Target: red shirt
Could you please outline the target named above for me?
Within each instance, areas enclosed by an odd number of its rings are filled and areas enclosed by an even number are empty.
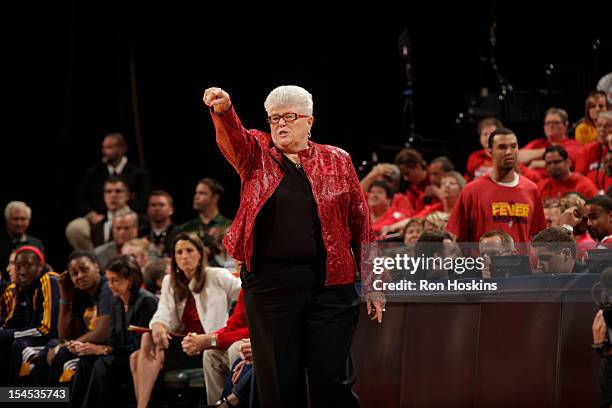
[[[533,182],[537,184],[539,182],[543,179],[539,172],[538,172],[533,169],[531,169],[525,165],[521,163],[520,162],[518,166],[519,168],[520,174],[524,176]]]
[[[390,207],[382,216],[377,219],[377,221],[372,224],[372,228],[377,235],[379,234],[382,227],[393,224],[399,221],[408,217],[406,214],[392,207]]]
[[[582,154],[576,164],[575,170],[583,175],[587,175],[590,171],[599,169],[604,161],[608,151],[607,145],[603,144],[598,141],[584,145]]]
[[[188,291],[187,301],[181,318],[184,325],[184,333],[187,334],[189,333],[204,334],[205,332],[200,321],[194,297],[190,291]]]
[[[553,180],[555,179],[550,178],[543,180],[538,183],[538,187],[540,190],[542,200],[551,199],[560,199],[565,193],[572,192],[578,192],[585,198],[589,198],[597,195],[597,189],[593,183],[586,177],[573,171],[570,176],[566,181],[560,182]]]
[[[465,175],[466,181],[470,181],[478,177],[488,174],[490,174],[494,166],[491,158],[486,153],[485,149],[481,149],[481,150],[474,152],[469,156]],[[519,170],[521,174],[537,184],[542,178],[539,173],[529,168],[523,164],[519,162]]]
[[[574,139],[565,138],[561,142],[557,143],[566,150],[571,161],[573,170],[577,162],[578,158],[582,153],[584,146],[580,143]],[[526,150],[546,148],[552,145],[547,138],[539,138],[532,141],[525,145],[523,149]],[[549,176],[545,169],[546,168],[537,168],[532,170],[536,171],[543,178],[548,178]]]
[[[482,149],[471,153],[468,158],[465,175],[466,181],[470,181],[474,179],[490,173],[494,167],[492,159],[486,152],[485,149]]]
[[[586,234],[574,236],[576,244],[577,252],[577,259],[583,262],[586,262],[588,255],[588,250],[596,249],[597,245],[596,241],[592,239],[588,232],[584,233]]]
[[[409,199],[413,207],[415,212],[417,212],[423,209],[425,205],[424,201],[425,195],[425,188],[430,184],[428,175],[419,185],[410,184],[406,191],[404,193]]]
[[[610,186],[612,186],[612,177],[606,175],[605,169],[601,168],[603,169],[592,170],[588,173],[587,178],[594,184],[598,191],[598,194],[605,194]]]
[[[467,184],[461,193],[460,197],[451,214],[447,226],[447,230],[455,234],[459,242],[478,242],[481,235],[488,231],[495,229],[505,231],[511,235],[515,242],[530,242],[530,237],[546,227],[545,217],[539,191],[535,184],[520,174],[519,181],[515,187],[502,186],[496,183],[488,175],[479,178]]]
[[[243,291],[241,290],[238,297],[236,305],[232,314],[227,321],[226,326],[210,334],[216,334],[217,338],[217,348],[224,350],[226,350],[235,342],[245,338],[249,338],[249,331],[248,329],[246,312],[245,308]]]
[[[415,212],[411,202],[407,196],[403,194],[399,193],[395,193],[392,200],[391,207],[396,211],[401,212],[407,216],[410,216]],[[369,192],[364,192],[366,200],[368,200]]]
[[[326,253],[326,286],[347,284],[355,282],[355,262],[360,269],[363,265],[371,267],[375,256],[375,236],[370,224],[369,209],[350,156],[347,152],[337,147],[308,142],[308,148],[298,153],[301,164],[311,186],[321,225],[322,237]],[[232,257],[245,263],[248,271],[252,271],[252,262],[255,220],[260,210],[279,185],[283,177],[282,152],[273,145],[270,134],[256,130],[248,130],[243,127],[233,107],[221,117],[210,112],[216,131],[216,141],[223,155],[239,174],[241,181],[240,205],[232,225],[226,234],[223,242],[228,252]],[[361,271],[363,288],[367,292],[372,291],[373,276],[371,270]]]
[[[441,202],[437,202],[429,205],[427,205],[419,212],[417,213],[412,217],[417,218],[423,218],[432,213],[436,211],[444,211],[444,207],[442,203]]]

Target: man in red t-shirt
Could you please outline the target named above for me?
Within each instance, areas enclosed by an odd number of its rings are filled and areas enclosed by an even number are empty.
[[[546,169],[550,177],[539,182],[538,186],[543,200],[554,199],[560,199],[565,193],[572,192],[577,192],[585,198],[589,198],[597,194],[597,190],[594,184],[586,177],[570,170],[570,162],[567,151],[562,146],[548,146],[545,151],[544,158],[546,165]]]
[[[495,229],[505,231],[512,237],[515,242],[529,242],[530,237],[546,227],[542,201],[536,185],[526,178],[516,173],[515,169],[518,151],[518,143],[515,133],[508,129],[500,128],[491,133],[488,143],[494,166],[492,173],[479,178],[465,186],[452,212],[446,229],[455,234],[460,242],[478,242],[481,235],[487,231]]]
[[[543,157],[545,149],[549,146],[554,145],[560,145],[567,151],[573,168],[583,150],[583,145],[573,139],[569,139],[567,135],[568,123],[568,116],[565,110],[557,108],[549,108],[546,112],[544,123],[544,132],[546,137],[533,140],[526,145],[521,150],[518,156],[519,162],[525,164],[539,173],[542,178],[548,177],[545,167],[545,163]]]
[[[597,189],[599,194],[606,194],[608,190],[612,185],[612,151],[607,151],[605,161],[604,159],[603,165],[596,169],[589,171],[587,178],[593,182]]]

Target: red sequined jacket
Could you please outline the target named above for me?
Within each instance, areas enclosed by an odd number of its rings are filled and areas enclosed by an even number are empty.
[[[375,250],[374,245],[375,237],[370,224],[369,209],[348,153],[337,147],[318,144],[308,141],[308,148],[298,153],[301,163],[312,189],[321,223],[322,237],[327,254],[326,269],[326,286],[348,284],[355,282],[355,263],[351,251],[355,254],[358,266],[367,265],[361,271],[363,287],[366,292],[371,291],[371,265]],[[244,129],[233,107],[221,117],[211,112],[216,131],[216,139],[222,153],[238,173],[241,179],[241,193],[240,206],[234,221],[223,242],[228,252],[235,258],[246,263],[247,270],[251,271],[251,260],[253,253],[253,241],[255,221],[260,210],[279,185],[283,176],[281,152],[272,143],[270,134],[256,130]]]

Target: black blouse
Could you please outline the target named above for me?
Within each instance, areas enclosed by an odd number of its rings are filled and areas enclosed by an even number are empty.
[[[264,205],[257,216],[254,231],[254,261],[259,264],[268,262],[311,263],[316,264],[320,263],[324,252],[320,222],[315,201],[309,181],[300,165],[293,162],[283,155],[283,168],[285,173],[278,187]]]

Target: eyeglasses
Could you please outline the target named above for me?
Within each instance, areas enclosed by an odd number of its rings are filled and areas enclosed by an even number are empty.
[[[547,121],[543,123],[545,124],[543,125],[548,126],[559,126],[563,124],[563,122],[561,121]]]
[[[279,123],[281,118],[287,123],[292,122],[298,119],[299,118],[306,118],[310,116],[308,115],[303,115],[295,113],[289,112],[282,115],[276,115],[268,116],[267,119],[270,124],[277,124]]]
[[[566,159],[560,159],[556,160],[546,161],[545,164],[546,166],[559,164],[566,161],[564,160]]]

